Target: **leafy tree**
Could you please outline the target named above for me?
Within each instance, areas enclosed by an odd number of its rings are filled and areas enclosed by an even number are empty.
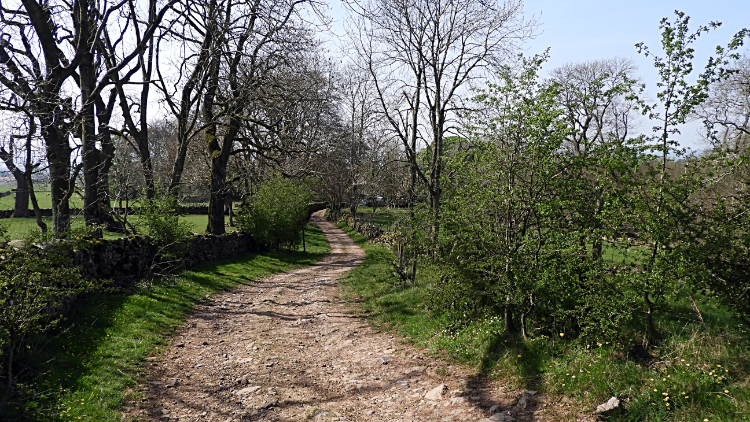
[[[252,195],[248,202],[239,209],[236,218],[236,222],[239,230],[251,234],[255,239],[271,248],[277,250],[283,248],[290,249],[300,243],[303,239],[303,231],[307,221],[309,206],[312,197],[309,186],[305,183],[290,180],[277,175],[259,184],[257,191]]]
[[[524,61],[523,71],[516,74],[509,67],[502,70],[499,84],[491,84],[476,99],[483,111],[473,117],[470,129],[472,146],[469,152],[458,154],[447,166],[456,172],[447,192],[450,199],[444,206],[443,278],[435,297],[441,307],[464,312],[491,312],[504,314],[506,331],[511,334],[521,331],[525,336],[528,319],[535,315],[546,331],[551,329],[550,323],[557,319],[561,326],[587,330],[589,325],[599,330],[605,322],[615,324],[618,319],[610,317],[616,305],[612,289],[581,274],[581,263],[587,259],[585,242],[580,241],[581,234],[571,229],[570,221],[579,188],[580,172],[573,166],[575,157],[560,152],[570,131],[557,101],[560,91],[559,84],[538,82],[538,71],[544,59],[538,57]]]
[[[715,21],[689,32],[689,16],[675,10],[676,19],[672,23],[665,17],[661,22],[663,56],[655,56],[642,42],[636,45],[639,52],[653,59],[653,63],[660,76],[658,104],[648,104],[642,100],[640,106],[643,113],[660,124],[653,126],[654,136],[639,147],[643,164],[642,169],[634,178],[629,203],[629,223],[644,241],[645,257],[642,272],[633,275],[635,286],[647,307],[648,334],[655,339],[659,337],[653,318],[659,302],[674,291],[676,281],[691,274],[694,269],[689,263],[693,261],[685,247],[695,242],[692,224],[697,220],[696,209],[690,206],[690,200],[700,188],[698,181],[685,172],[678,174],[670,169],[671,156],[681,157],[685,153],[674,138],[680,127],[708,97],[708,89],[711,84],[726,78],[730,73],[727,67],[733,51],[740,47],[748,31],[744,30],[736,34],[726,48],[716,46],[716,56],[711,58],[693,84],[688,79],[693,71],[694,50],[692,46],[702,34],[721,25]]]

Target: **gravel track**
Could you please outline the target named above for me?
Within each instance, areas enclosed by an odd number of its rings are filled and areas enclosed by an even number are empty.
[[[341,275],[361,263],[365,253],[347,235],[316,213],[312,221],[320,226],[331,246],[331,253],[313,266],[269,277],[218,295],[201,305],[172,339],[172,345],[163,355],[148,362],[146,400],[131,407],[125,415],[139,420],[172,421],[476,421],[496,415],[491,421],[502,420],[497,414],[511,414],[515,420],[581,420],[576,417],[555,417],[535,392],[507,391],[501,384],[484,382],[478,389],[467,389],[472,374],[467,369],[435,359],[387,334],[376,331],[359,315],[354,307],[340,298],[336,282]]]

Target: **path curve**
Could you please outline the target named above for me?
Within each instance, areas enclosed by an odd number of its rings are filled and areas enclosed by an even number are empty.
[[[336,279],[361,263],[365,253],[344,232],[322,218],[322,212],[314,215],[312,221],[322,229],[331,246],[332,253],[313,266],[269,277],[218,295],[200,306],[173,338],[172,346],[160,357],[150,361],[147,375],[146,400],[129,413],[138,419],[166,421],[439,421],[475,421],[489,416],[488,403],[465,388],[466,373],[462,369],[426,356],[419,350],[399,343],[392,335],[377,332],[339,297]],[[442,397],[424,396],[441,383],[447,387]]]

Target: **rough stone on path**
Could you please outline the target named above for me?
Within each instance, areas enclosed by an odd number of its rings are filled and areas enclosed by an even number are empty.
[[[234,393],[234,394],[239,396],[252,394],[261,389],[261,387],[259,386],[252,386],[254,387],[250,387],[244,388]]]
[[[427,400],[437,401],[443,399],[443,394],[447,393],[448,387],[444,384],[440,384],[429,391],[425,394],[424,398]]]

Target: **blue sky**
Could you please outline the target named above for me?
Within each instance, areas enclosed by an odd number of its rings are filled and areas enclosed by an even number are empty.
[[[550,58],[545,68],[550,70],[566,63],[589,61],[617,57],[632,58],[639,67],[639,73],[651,98],[655,97],[655,86],[659,76],[653,68],[651,59],[639,55],[633,45],[643,41],[656,55],[661,51],[659,25],[660,20],[666,16],[673,22],[675,9],[681,10],[691,17],[690,24],[691,30],[712,21],[723,22],[721,27],[702,36],[696,46],[696,69],[701,69],[717,45],[725,45],[737,31],[750,26],[750,0],[679,1],[641,0],[630,1],[584,0],[525,0],[524,10],[527,16],[535,15],[541,23],[538,36],[527,43],[526,54],[542,53],[549,46]],[[699,137],[696,133],[700,125],[690,125],[682,130],[681,144],[693,148],[700,148]],[[336,20],[332,29],[338,33],[342,32],[340,22],[343,18],[340,0],[329,0],[331,16]],[[748,51],[750,40],[747,41],[743,51]],[[649,124],[644,124],[643,131],[648,131]]]

